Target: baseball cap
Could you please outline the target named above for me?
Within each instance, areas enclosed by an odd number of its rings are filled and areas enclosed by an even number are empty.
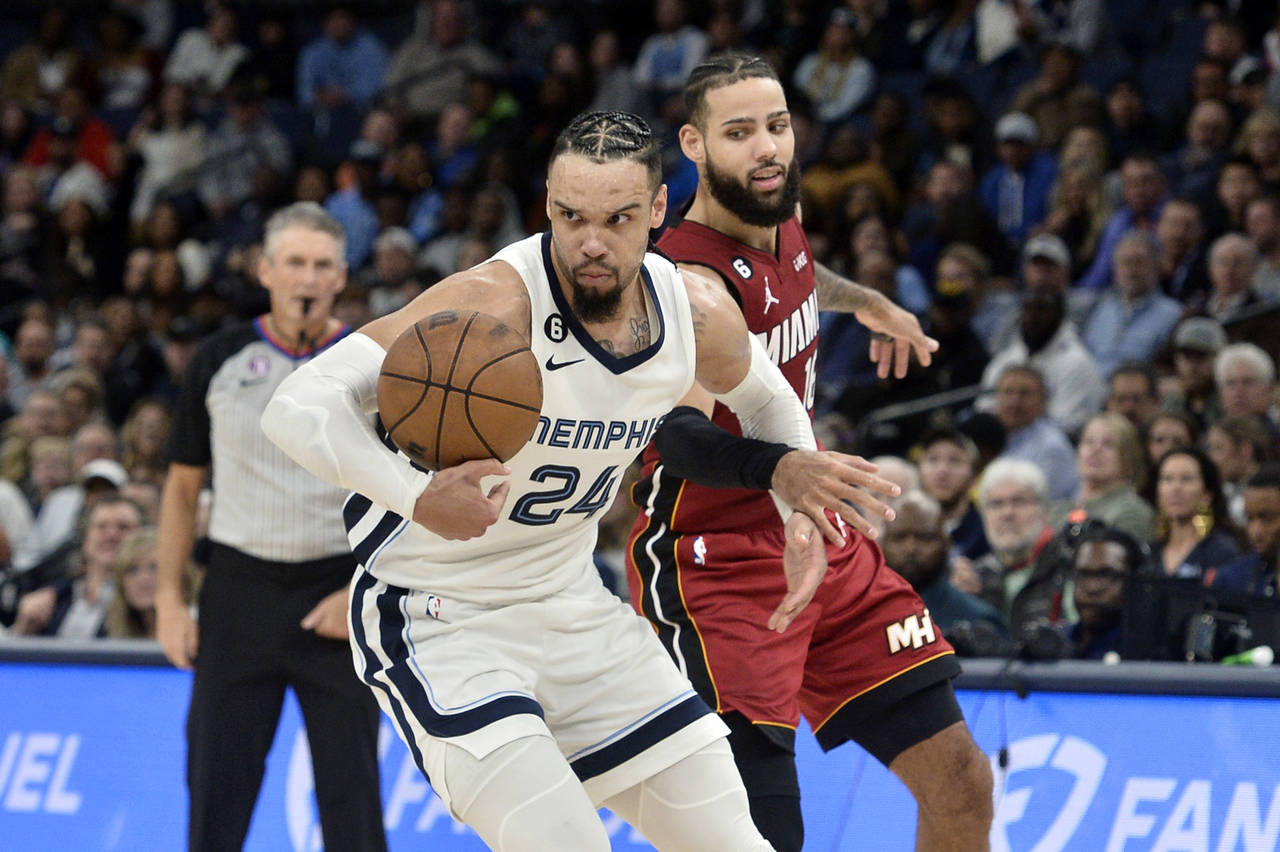
[[[1185,320],[1177,327],[1174,337],[1174,349],[1189,349],[1211,354],[1215,354],[1227,344],[1227,338],[1222,325],[1214,319],[1203,317],[1193,317]]]
[[[82,467],[79,473],[79,480],[83,485],[94,479],[102,479],[119,489],[128,482],[128,474],[121,464],[111,459],[100,458],[89,462]]]
[[[393,226],[383,230],[376,239],[374,245],[375,251],[393,248],[399,248],[410,255],[417,254],[417,243],[411,232],[402,227]]]
[[[1024,246],[1023,254],[1024,260],[1030,260],[1034,258],[1041,258],[1051,261],[1059,266],[1069,268],[1071,264],[1071,253],[1065,242],[1058,236],[1051,234],[1040,234],[1029,239]]]
[[[1010,112],[1000,118],[995,127],[995,137],[998,142],[1017,141],[1032,145],[1038,144],[1039,136],[1038,126],[1033,118],[1025,113],[1017,112]]]

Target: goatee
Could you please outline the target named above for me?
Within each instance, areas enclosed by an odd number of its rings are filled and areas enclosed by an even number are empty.
[[[574,269],[569,276],[572,307],[579,320],[586,323],[604,322],[616,317],[620,308],[623,288],[617,282],[611,289],[603,291],[589,290],[581,285],[578,280],[579,269]],[[615,282],[619,281],[617,270],[612,267],[604,267],[614,275]],[[601,264],[590,264],[598,268]]]

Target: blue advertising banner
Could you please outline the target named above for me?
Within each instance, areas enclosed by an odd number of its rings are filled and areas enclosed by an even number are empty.
[[[1007,693],[960,691],[961,702],[979,743],[993,759],[997,785],[993,852],[1139,852],[1266,852],[1280,848],[1280,702],[1273,699],[1036,693],[1023,700]],[[0,673],[0,849],[59,852],[181,850],[185,845],[184,723],[190,676],[164,668],[4,663]],[[824,756],[806,731],[797,741],[806,825],[806,851],[871,850],[907,852],[913,848],[914,805],[902,784],[854,745]],[[246,848],[252,852],[318,852],[322,847],[312,796],[309,754],[296,705],[290,699],[280,725]],[[382,749],[384,812],[392,850],[484,850],[478,838],[445,811],[390,728],[384,723]],[[626,823],[605,813],[614,850],[646,850],[650,847]],[[1007,746],[1006,766],[995,758]]]

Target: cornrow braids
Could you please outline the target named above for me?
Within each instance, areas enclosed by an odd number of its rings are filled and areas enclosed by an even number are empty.
[[[660,147],[650,127],[644,119],[635,114],[619,111],[590,111],[579,114],[563,129],[557,138],[550,157],[552,164],[561,154],[577,154],[598,163],[629,159],[641,163],[649,173],[652,189],[656,190],[662,179]]]
[[[684,87],[684,99],[689,122],[704,133],[707,107],[706,94],[711,90],[721,88],[746,79],[761,78],[780,81],[775,69],[763,58],[745,52],[729,51],[707,58],[691,71]]]

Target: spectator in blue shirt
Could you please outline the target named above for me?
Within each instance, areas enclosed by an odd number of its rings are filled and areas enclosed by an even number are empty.
[[[1098,301],[1085,324],[1083,337],[1086,347],[1094,357],[1105,380],[1122,363],[1128,361],[1150,361],[1166,342],[1182,314],[1182,305],[1159,292],[1158,249],[1152,237],[1140,231],[1133,231],[1121,238],[1114,252],[1114,284]]]
[[[1136,229],[1150,233],[1154,230],[1160,214],[1166,192],[1166,180],[1155,159],[1147,154],[1132,154],[1125,159],[1121,167],[1122,193],[1126,204],[1110,217],[1100,236],[1093,263],[1077,283],[1077,287],[1095,290],[1104,289],[1112,280],[1112,264],[1115,251],[1122,238],[1129,232]]]
[[[1038,149],[1039,130],[1035,120],[1025,113],[1011,112],[1002,117],[995,126],[996,149],[999,163],[986,172],[980,184],[979,197],[1014,251],[1025,241],[1030,231],[1044,221],[1047,215],[1050,192],[1056,179],[1056,162],[1050,154]]]
[[[1023,460],[1036,465],[1044,474],[1048,484],[1050,501],[1071,499],[1078,488],[1079,480],[1075,461],[1076,451],[1065,434],[1046,414],[1047,390],[1044,377],[1038,370],[1027,365],[1012,365],[1002,373],[996,384],[996,415],[1008,436],[1001,458]]]
[[[347,103],[365,104],[379,91],[388,63],[387,52],[377,37],[365,30],[358,29],[355,16],[349,6],[338,6],[327,14],[324,24],[324,34],[306,46],[301,53],[298,64],[298,99],[303,106],[331,109]]]

